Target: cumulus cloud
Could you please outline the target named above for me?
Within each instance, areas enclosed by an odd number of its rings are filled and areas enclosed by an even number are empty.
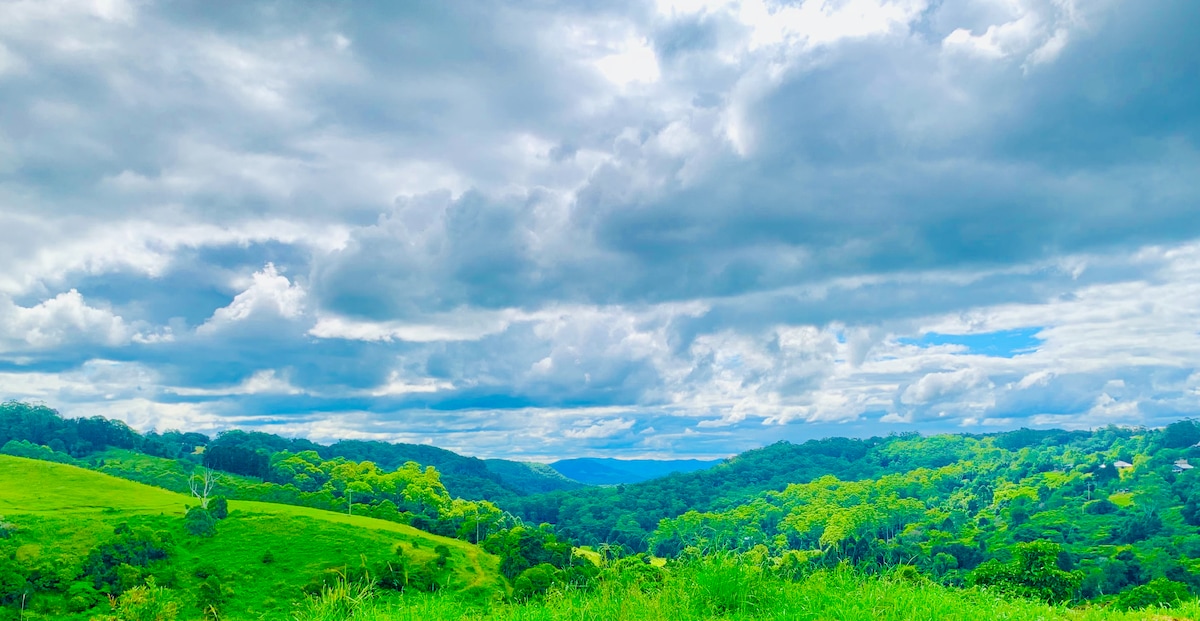
[[[279,273],[273,264],[268,263],[262,271],[254,273],[247,287],[240,293],[236,295],[228,306],[217,309],[209,320],[197,328],[197,332],[202,334],[215,332],[232,325],[253,321],[261,323],[279,320],[289,320],[299,318],[304,313],[305,291],[301,287],[293,283],[285,276]]]
[[[658,1],[549,6],[524,3],[321,6],[297,14],[254,1],[207,10],[168,2],[13,2],[0,8],[0,264],[0,390],[62,406],[68,414],[115,413],[140,426],[249,426],[321,438],[364,437],[429,442],[480,454],[546,457],[583,452],[723,455],[773,438],[904,429],[994,429],[1019,425],[1157,424],[1196,411],[1200,220],[1194,217],[1200,149],[1195,2],[1136,3],[1113,0],[878,0]],[[1035,344],[1002,354],[970,343],[1009,331],[1037,335]]]
[[[115,346],[125,344],[136,338],[147,338],[139,333],[122,318],[105,309],[90,306],[79,292],[73,289],[29,307],[22,307],[6,299],[0,299],[0,342],[5,343],[5,350],[10,352],[25,349],[46,349],[66,345],[94,344]]]

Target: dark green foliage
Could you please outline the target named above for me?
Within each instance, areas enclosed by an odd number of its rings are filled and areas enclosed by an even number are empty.
[[[228,500],[223,496],[215,496],[208,502],[208,510],[212,517],[218,520],[225,519],[228,515]]]
[[[185,530],[191,535],[198,537],[212,537],[216,535],[216,519],[209,511],[198,506],[194,506],[189,508],[185,516]]]
[[[219,619],[221,610],[228,599],[233,596],[233,589],[223,584],[218,575],[210,575],[200,584],[197,594],[197,604],[205,618]]]
[[[1181,512],[1182,516],[1187,524],[1193,526],[1200,526],[1200,495],[1192,494],[1184,505]]]
[[[556,568],[566,567],[572,560],[572,549],[570,544],[562,542],[547,528],[532,528],[520,526],[492,535],[483,544],[483,549],[501,558],[501,573],[510,580],[514,579],[525,570],[540,564],[548,564]]]
[[[1192,598],[1187,585],[1164,578],[1158,578],[1144,585],[1140,585],[1125,592],[1117,599],[1116,606],[1123,610],[1134,610],[1152,607],[1173,606]]]
[[[0,604],[6,604],[19,601],[23,595],[30,593],[32,589],[23,570],[16,562],[6,557],[0,557]]]
[[[1153,536],[1161,530],[1163,525],[1161,519],[1157,513],[1149,512],[1141,512],[1123,517],[1113,532],[1113,542],[1120,544],[1128,544],[1138,542]]]
[[[38,446],[47,446],[59,453],[65,452],[74,457],[79,457],[107,447],[136,448],[142,441],[142,437],[122,422],[98,417],[75,419],[63,419],[55,410],[44,406],[11,401],[0,404],[0,447],[14,440],[22,440]]]
[[[76,460],[64,452],[57,451],[47,446],[37,445],[25,440],[10,440],[0,448],[0,454],[2,454],[54,462],[75,464]]]
[[[100,603],[104,598],[102,594],[97,591],[91,583],[85,582],[77,582],[72,584],[68,588],[66,593],[68,610],[72,612],[79,612],[88,610]]]
[[[1167,426],[1162,433],[1162,445],[1166,448],[1185,448],[1190,447],[1200,442],[1200,424],[1190,419],[1177,422]]]
[[[1037,599],[1049,602],[1063,602],[1072,599],[1082,583],[1082,575],[1077,572],[1062,571],[1057,564],[1062,548],[1056,544],[1041,541],[1017,544],[1013,552],[1014,559],[1006,564],[991,559],[978,567],[971,573],[971,582],[977,586],[993,588],[1012,595]]]
[[[1098,499],[1085,504],[1083,508],[1085,513],[1093,515],[1105,515],[1115,513],[1120,509],[1116,505],[1107,499]]]
[[[444,567],[447,565],[450,555],[450,551],[448,547],[443,544],[438,544],[434,550],[436,555],[435,564],[439,567]]]
[[[227,472],[264,479],[268,478],[270,474],[269,465],[269,458],[266,453],[234,445],[220,444],[215,444],[207,449],[203,456],[203,465],[210,468]]]
[[[542,595],[554,584],[558,582],[557,577],[559,570],[546,562],[526,569],[519,574],[513,582],[514,597],[520,600],[527,600],[538,595]]]
[[[168,534],[140,527],[131,528],[123,524],[115,529],[113,537],[92,549],[83,565],[83,574],[89,577],[92,581],[94,588],[109,593],[119,593],[132,586],[129,581],[140,581],[141,575],[138,569],[147,567],[155,562],[168,558],[173,544]]]

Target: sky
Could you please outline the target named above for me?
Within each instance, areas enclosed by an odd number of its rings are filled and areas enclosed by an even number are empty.
[[[563,457],[723,457],[781,439],[1118,425],[1159,426],[1200,413],[1200,41],[1200,3],[1190,0],[614,0],[465,2],[8,0],[0,4],[0,398],[44,403],[69,416],[108,416],[142,430],[255,429],[325,441],[346,438],[428,443],[472,455],[543,461]]]

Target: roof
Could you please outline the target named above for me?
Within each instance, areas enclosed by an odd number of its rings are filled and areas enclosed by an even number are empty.
[[[1121,460],[1117,460],[1113,465],[1118,468],[1132,468],[1133,464]]]

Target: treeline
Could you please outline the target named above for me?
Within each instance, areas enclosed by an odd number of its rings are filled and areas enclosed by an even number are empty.
[[[0,403],[0,451],[9,454],[66,462],[88,458],[109,449],[126,449],[152,456],[170,459],[200,460],[205,466],[223,471],[267,480],[270,476],[270,457],[277,453],[314,451],[324,460],[340,458],[355,462],[370,461],[384,470],[393,470],[410,461],[435,467],[452,495],[469,500],[509,501],[531,493],[579,488],[583,486],[539,465],[503,460],[483,460],[430,446],[372,441],[344,440],[327,446],[301,438],[286,438],[269,433],[229,430],[213,438],[201,433],[173,431],[138,433],[120,421],[100,417],[66,418],[47,406],[11,401]]]

